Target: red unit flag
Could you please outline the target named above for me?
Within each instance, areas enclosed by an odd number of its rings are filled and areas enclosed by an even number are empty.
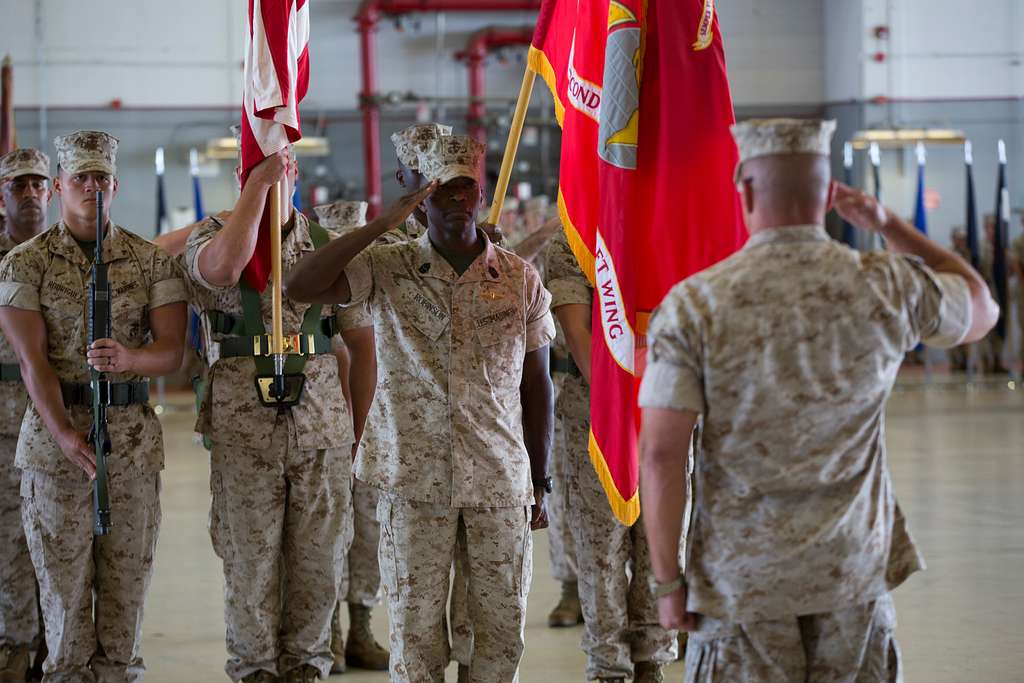
[[[550,87],[562,133],[559,209],[568,238],[583,271],[595,287],[593,328],[590,455],[616,516],[629,525],[639,516],[637,438],[639,422],[636,399],[645,359],[647,319],[673,284],[733,253],[747,238],[732,177],[739,156],[729,130],[734,118],[720,31],[712,0],[544,0],[530,52],[529,65]]]
[[[244,67],[243,100],[241,123],[241,180],[243,187],[252,169],[266,158],[302,138],[298,105],[306,95],[309,81],[309,0],[248,0],[249,38]],[[270,270],[269,215],[265,208],[254,254],[244,272],[245,281],[260,293],[267,287]]]

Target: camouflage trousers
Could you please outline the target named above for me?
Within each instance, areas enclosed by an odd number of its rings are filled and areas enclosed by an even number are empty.
[[[582,646],[587,656],[586,677],[591,680],[601,677],[632,677],[634,662],[672,662],[678,657],[676,633],[660,627],[656,602],[650,590],[649,580],[652,574],[649,551],[641,518],[631,527],[625,527],[614,516],[588,454],[589,423],[585,416],[574,419],[562,417],[569,456],[567,506],[579,564],[579,591],[585,622]]]
[[[70,481],[26,469],[21,482],[24,528],[39,584],[48,655],[43,667],[47,683],[142,682],[145,669],[140,650],[144,601],[152,575],[154,555],[161,519],[159,474],[109,484],[113,528],[108,536],[94,537],[92,485],[85,479]]]
[[[37,584],[22,523],[20,488],[21,484],[21,470],[14,467],[14,459],[18,436],[0,436],[0,646],[23,647],[32,647],[38,637],[40,628],[37,600]]]
[[[214,443],[211,452],[211,503],[210,531],[215,553],[222,559],[225,577],[225,615],[228,658],[225,670],[234,681],[261,669],[279,675],[305,664],[314,665],[326,678],[333,661],[330,648],[332,614],[347,577],[346,554],[352,538],[350,449],[298,450],[294,423],[290,415],[280,415],[267,448],[252,450]]]
[[[809,683],[897,683],[903,681],[899,650],[894,635],[896,623],[895,610],[890,594],[877,600],[834,612],[742,624],[729,623],[705,617],[700,619],[698,630],[689,634],[684,681],[688,683],[710,683],[740,681],[763,683],[802,681]]]
[[[523,652],[527,596],[532,575],[532,540],[529,526],[530,508],[452,508],[448,506],[409,501],[386,492],[381,495],[377,513],[381,526],[380,566],[391,626],[391,682],[396,683],[443,683],[450,652],[444,621],[453,561],[461,552],[466,586],[466,610],[473,632],[472,649],[468,664],[470,680],[476,683],[506,683],[518,681],[518,668]],[[464,533],[464,545],[457,539]]]
[[[555,421],[554,438],[549,472],[553,480],[553,491],[547,498],[549,554],[553,579],[563,583],[577,581],[577,567],[575,547],[566,507],[567,473],[569,455],[565,446],[566,442],[563,434],[564,428],[560,417]]]
[[[380,490],[355,479],[352,492],[354,533],[348,555],[348,587],[345,602],[371,607],[379,603],[381,582],[378,554],[380,535],[380,527],[376,517],[376,509]]]

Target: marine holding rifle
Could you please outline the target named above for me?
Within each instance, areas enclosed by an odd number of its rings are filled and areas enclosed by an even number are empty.
[[[42,234],[14,248],[0,264],[0,323],[17,356],[21,374],[32,401],[25,414],[16,452],[16,466],[23,470],[21,489],[23,520],[30,553],[40,585],[41,603],[49,654],[42,668],[47,676],[62,680],[141,680],[145,667],[140,653],[143,606],[152,571],[154,550],[161,518],[159,497],[163,450],[161,426],[149,405],[147,378],[173,372],[181,362],[186,314],[184,281],[170,257],[155,246],[112,222],[101,205],[108,208],[117,196],[116,158],[117,140],[104,132],[82,131],[56,138],[59,171],[53,188],[60,197],[61,221]],[[94,490],[96,455],[88,434],[94,418],[94,386],[100,389],[110,446],[108,469],[110,533],[95,537]],[[111,335],[89,343],[90,279],[99,250],[108,269]],[[89,383],[94,370],[104,375],[99,385]],[[104,234],[97,251],[96,236]]]

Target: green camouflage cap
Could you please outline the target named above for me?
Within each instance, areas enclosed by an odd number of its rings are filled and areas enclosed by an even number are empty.
[[[78,131],[69,135],[55,137],[54,143],[57,150],[58,166],[68,174],[91,172],[101,172],[116,176],[116,154],[119,140],[105,132],[97,131]]]
[[[442,185],[458,177],[465,177],[479,181],[485,148],[483,144],[472,138],[461,135],[440,138],[432,150],[418,153],[419,171],[430,181],[439,181]]]
[[[50,179],[49,171],[50,161],[46,154],[34,148],[18,148],[1,157],[0,158],[0,180],[5,180],[27,175],[35,175]]]
[[[314,210],[322,227],[334,230],[340,233],[348,232],[366,225],[367,202],[361,201],[339,200],[331,203],[315,206]]]
[[[452,135],[452,126],[433,123],[414,125],[391,135],[391,140],[395,147],[398,159],[406,166],[412,170],[419,171],[418,153],[425,151],[429,151],[440,138]]]
[[[803,154],[815,154],[829,157],[831,152],[831,142],[836,126],[835,120],[778,118],[772,119],[752,119],[733,125],[731,129],[739,151],[739,163],[736,169],[736,180],[739,179],[742,163],[755,158],[774,155]]]

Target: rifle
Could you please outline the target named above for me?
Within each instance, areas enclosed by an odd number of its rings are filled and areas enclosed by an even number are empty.
[[[111,513],[108,488],[107,469],[107,457],[111,448],[108,430],[106,409],[109,402],[110,384],[103,372],[90,367],[90,378],[93,412],[93,420],[88,439],[93,443],[96,459],[96,470],[93,485],[94,519],[94,535],[99,536],[108,535],[111,527]],[[103,260],[102,242],[105,224],[103,206],[103,192],[96,191],[96,238],[94,263],[90,277],[88,313],[89,320],[88,333],[89,348],[96,340],[111,337],[111,290],[108,278],[108,266]]]

